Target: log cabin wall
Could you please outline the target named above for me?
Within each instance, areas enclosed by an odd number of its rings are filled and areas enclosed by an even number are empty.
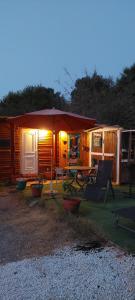
[[[59,167],[60,167],[64,168],[67,164],[68,166],[68,134],[66,132],[60,131],[59,134]]]
[[[81,133],[80,142],[80,161],[83,163],[81,164],[85,166],[89,165],[89,134],[85,132],[83,132]]]
[[[15,177],[17,177],[21,175],[20,165],[21,151],[21,128],[19,127],[15,127],[14,130],[14,159],[15,173]]]
[[[53,160],[54,158],[54,150],[53,153],[51,152],[54,143],[51,131],[48,131],[46,136],[38,139],[38,161],[39,173],[45,173],[45,172],[50,170],[51,166],[51,155],[53,155]]]
[[[11,179],[11,172],[12,174],[11,165],[11,152],[10,145],[11,141],[10,132],[10,125],[7,119],[1,118],[0,119],[0,181],[10,181]]]

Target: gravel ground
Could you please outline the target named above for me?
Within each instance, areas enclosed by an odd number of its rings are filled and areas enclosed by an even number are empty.
[[[65,248],[56,252],[50,256],[45,256],[40,258],[28,259],[0,266],[0,300],[24,300],[28,299],[37,300],[56,300],[60,299],[65,300],[75,300],[79,299],[89,300],[93,299],[100,300],[135,300],[135,258],[131,256],[123,254],[120,250],[113,248],[105,248],[100,251],[93,251],[86,253],[80,251],[76,251],[72,248]]]

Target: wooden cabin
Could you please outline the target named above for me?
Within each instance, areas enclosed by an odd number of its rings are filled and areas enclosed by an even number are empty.
[[[129,183],[128,182],[129,173],[128,169],[129,163],[131,163],[135,162],[135,130],[126,130],[118,126],[99,125],[98,127],[88,130],[87,131],[87,132],[89,136],[89,165],[91,166],[101,159],[103,160],[108,159],[113,160],[113,170],[112,179],[115,184]]]
[[[86,134],[83,130],[79,131],[78,130],[65,132],[65,131],[54,132],[50,130],[41,129],[24,127],[12,122],[12,118],[0,118],[0,181],[4,181],[15,182],[16,178],[23,177],[32,178],[38,175],[42,175],[49,179],[51,175],[51,168],[55,170],[56,167],[64,167],[68,165],[81,164],[86,165],[88,161],[87,132]],[[55,176],[54,171],[53,175]]]
[[[128,182],[128,163],[134,161],[135,161],[135,130],[125,130],[118,126],[111,126],[101,125],[94,127],[94,121],[92,124],[92,128],[85,130],[59,131],[55,132],[50,130],[46,130],[39,127],[35,128],[37,126],[30,127],[15,123],[10,120],[13,118],[0,117],[0,181],[5,181],[15,182],[16,178],[21,177],[35,177],[41,174],[49,179],[50,177],[50,173],[51,167],[54,171],[56,167],[61,167],[63,168],[68,165],[80,164],[85,166],[87,165],[91,166],[100,159],[113,159],[113,182],[117,184]]]
[[[87,149],[86,139],[87,141],[87,134],[83,132],[68,132],[60,131],[57,135],[57,152],[54,148],[56,137],[51,131],[47,130],[43,130],[27,128],[22,128],[18,127],[14,128],[14,134],[7,119],[0,123],[0,181],[10,181],[14,182],[18,177],[35,177],[38,175],[42,175],[49,179],[50,177],[51,163],[53,169],[58,166],[63,168],[68,165],[80,164],[86,165],[88,161],[88,149],[86,152],[82,151],[83,146]],[[74,139],[74,145],[72,144]]]

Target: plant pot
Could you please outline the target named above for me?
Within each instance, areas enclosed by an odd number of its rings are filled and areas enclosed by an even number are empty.
[[[17,181],[16,189],[19,190],[24,190],[26,186],[26,182],[28,182],[26,180],[22,178],[18,178]]]
[[[32,196],[35,197],[41,197],[42,190],[43,188],[43,184],[32,184],[31,186],[32,192]]]
[[[81,201],[79,199],[75,199],[69,198],[71,199],[65,198],[63,201],[63,206],[65,211],[73,213],[76,213],[78,211],[80,204]]]

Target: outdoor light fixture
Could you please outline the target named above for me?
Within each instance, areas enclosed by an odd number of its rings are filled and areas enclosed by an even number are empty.
[[[33,135],[35,134],[35,129],[28,129],[27,132],[28,134]]]
[[[46,137],[48,133],[48,130],[40,130],[38,131],[39,135],[39,139],[42,139]]]
[[[64,131],[60,131],[60,135],[62,139],[65,139],[67,137],[67,133]]]

